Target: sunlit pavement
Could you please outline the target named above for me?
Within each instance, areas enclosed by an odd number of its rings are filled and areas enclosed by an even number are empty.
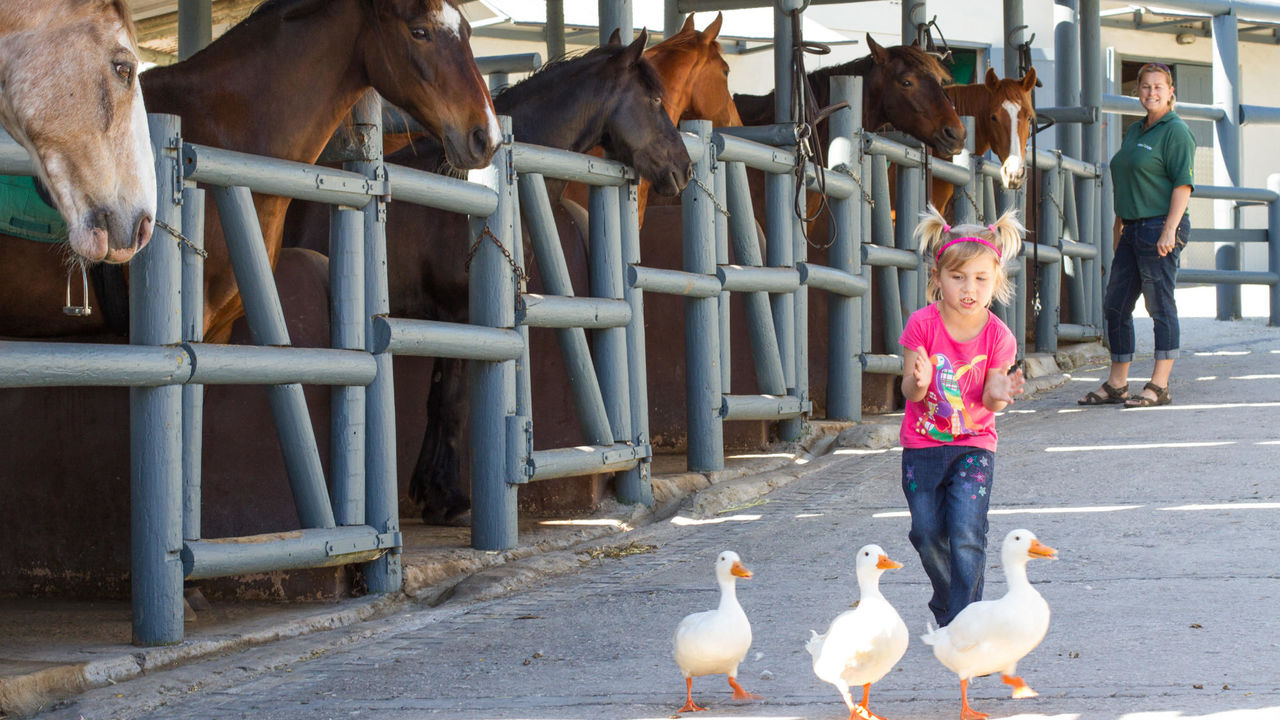
[[[928,583],[909,543],[896,449],[846,449],[814,463],[808,475],[765,497],[707,518],[688,514],[629,533],[639,551],[484,602],[449,601],[332,637],[319,635],[152,675],[115,688],[92,691],[48,716],[96,718],[553,718],[638,720],[670,717],[683,701],[684,685],[671,656],[671,634],[682,615],[716,605],[712,565],[719,550],[734,549],[756,576],[738,584],[738,595],[753,623],[755,641],[738,677],[765,701],[733,702],[723,676],[695,679],[694,699],[711,710],[694,718],[843,719],[849,716],[836,690],[815,679],[802,646],[810,628],[820,630],[856,598],[852,553],[872,541],[906,567],[885,574],[880,586],[913,631],[912,643],[898,669],[871,688],[871,711],[892,720],[959,717],[958,682],[918,639],[927,619]],[[1255,318],[1234,324],[1190,317],[1183,324],[1184,356],[1176,363],[1171,406],[1157,409],[1079,408],[1074,401],[1104,378],[1101,368],[1076,371],[1069,383],[1013,406],[1001,419],[990,528],[993,547],[1008,530],[1024,526],[1061,552],[1059,561],[1032,560],[1028,575],[1053,608],[1049,636],[1017,669],[1041,697],[1014,701],[997,676],[973,681],[970,702],[993,717],[1044,720],[1275,720],[1280,717],[1280,494],[1276,477],[1280,462],[1280,331]],[[1150,370],[1150,323],[1138,321],[1140,342],[1136,376]],[[989,557],[988,598],[1004,592],[995,554]]]

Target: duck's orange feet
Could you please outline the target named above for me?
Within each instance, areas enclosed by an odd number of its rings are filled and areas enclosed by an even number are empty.
[[[734,691],[732,698],[736,700],[758,700],[763,699],[763,696],[745,691],[733,676],[729,676],[728,682]]]
[[[870,712],[866,706],[860,704],[854,706],[849,717],[849,720],[883,720],[885,719]]]
[[[691,696],[692,678],[686,678],[687,701],[684,706],[683,706],[675,712],[679,713],[684,712],[707,711],[707,708],[696,705],[693,701]]]
[[[887,720],[869,710],[869,695],[870,683],[866,683],[863,687],[864,692],[862,701],[853,711],[863,713],[857,716],[863,720]],[[850,720],[854,720],[851,716]]]
[[[968,702],[967,697],[968,679],[961,679],[962,700],[961,717],[962,720],[985,720],[990,717],[989,714],[980,712],[971,708]]]
[[[1002,675],[1002,681],[1006,684],[1013,686],[1012,698],[1017,699],[1021,699],[1038,697],[1038,693],[1028,686],[1020,676],[1014,676]]]

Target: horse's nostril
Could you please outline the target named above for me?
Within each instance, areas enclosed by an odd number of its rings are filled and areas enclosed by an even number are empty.
[[[133,248],[140,249],[146,245],[152,235],[153,225],[152,218],[148,215],[144,214],[140,217],[134,232],[133,239]]]
[[[469,136],[470,144],[470,151],[477,157],[485,157],[488,153],[490,147],[488,131],[482,127],[474,127]]]

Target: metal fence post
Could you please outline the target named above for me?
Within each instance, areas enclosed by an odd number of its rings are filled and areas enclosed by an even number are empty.
[[[507,467],[507,418],[514,416],[516,400],[514,361],[471,361],[470,366],[472,501],[472,547],[483,550],[504,550],[517,544],[517,486],[512,483],[517,469]],[[471,324],[514,329],[516,288],[514,269],[506,257],[514,243],[514,170],[512,166],[511,123],[509,116],[500,116],[504,143],[495,154],[484,182],[498,192],[498,207],[486,220],[487,233],[482,231],[472,265],[469,287],[469,310]]]
[[[862,348],[862,304],[866,298],[828,294],[829,307],[827,419],[861,420],[862,370],[859,359]],[[861,76],[832,76],[831,81],[831,103],[850,102],[850,107],[832,114],[829,127],[831,139],[828,163],[834,169],[842,169],[854,178],[858,186],[862,187],[862,171],[860,138],[862,107]],[[862,216],[865,202],[860,192],[848,198],[832,201],[835,236],[829,251],[829,264],[834,268],[855,275],[861,275]]]
[[[590,249],[589,268],[591,295],[596,298],[621,299],[623,282],[620,226],[620,205],[617,186],[592,186],[589,191],[589,239]],[[607,442],[629,442],[631,438],[631,419],[627,362],[626,331],[623,326],[594,330],[595,368],[612,434]]]
[[[182,391],[178,385],[130,389],[131,543],[132,640],[135,645],[154,646],[182,642],[184,631],[182,550]],[[130,320],[132,345],[172,345],[181,341],[181,250],[177,240],[160,236],[133,261],[131,269]],[[157,222],[181,227],[181,119],[171,115],[150,115],[150,134],[155,156],[157,184]]]
[[[1060,310],[1059,304],[1061,280],[1061,261],[1056,263],[1043,261],[1034,271],[1040,276],[1039,298],[1040,308],[1037,316],[1036,333],[1036,352],[1057,353],[1057,328]],[[1061,248],[1060,236],[1061,218],[1057,211],[1062,193],[1062,171],[1059,164],[1043,170],[1042,196],[1040,203],[1040,233],[1036,239],[1041,245]]]
[[[649,429],[647,374],[644,322],[644,292],[628,283],[623,283],[623,296],[631,307],[632,316],[626,330],[631,421],[631,442],[638,447],[650,445]],[[621,190],[621,228],[622,264],[626,267],[639,265],[641,261],[638,220],[638,184],[632,181]],[[652,487],[650,480],[651,457],[647,456],[635,467],[619,474],[617,480],[617,494],[620,501],[626,503],[640,503],[651,507],[654,503]]]
[[[1280,198],[1269,201],[1268,207],[1268,270],[1273,274],[1280,275]],[[1280,283],[1270,285],[1269,296],[1269,325],[1273,327],[1280,326]],[[1276,181],[1270,189],[1280,194],[1280,177],[1272,175]]]
[[[723,423],[719,415],[722,396],[719,367],[718,297],[705,298],[686,298],[685,334],[688,441],[687,462],[689,470],[697,472],[718,471],[724,468],[723,439]],[[686,272],[715,276],[714,208],[712,200],[699,186],[711,188],[711,123],[707,121],[687,121],[680,124],[682,130],[695,133],[702,143],[702,151],[694,163],[694,181],[687,186],[682,195],[682,216],[684,232],[683,267]]]
[[[202,342],[204,333],[203,323],[204,299],[203,291],[204,267],[203,249],[204,236],[205,190],[192,186],[182,190],[182,232],[190,246],[182,251],[182,340],[186,342]],[[182,386],[183,520],[183,540],[198,540],[201,536],[201,477],[204,386],[192,383]]]

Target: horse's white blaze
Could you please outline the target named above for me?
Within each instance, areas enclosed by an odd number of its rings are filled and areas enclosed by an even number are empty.
[[[1001,105],[1010,116],[1010,128],[1009,151],[1007,156],[1001,167],[1002,184],[1006,187],[1012,187],[1020,180],[1023,173],[1023,151],[1019,146],[1018,125],[1018,119],[1019,105],[1006,99]]]
[[[436,15],[437,22],[456,37],[461,37],[461,28],[462,18],[458,10],[447,2],[442,2],[442,8]]]
[[[492,145],[496,147],[501,144],[502,140],[501,128],[498,122],[494,111],[491,107],[487,107],[485,111],[488,119],[488,127]]]

